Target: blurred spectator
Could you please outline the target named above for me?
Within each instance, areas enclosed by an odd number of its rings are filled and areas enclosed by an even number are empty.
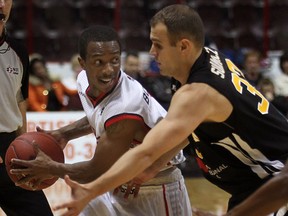
[[[252,51],[249,51],[245,54],[244,59],[243,71],[247,80],[252,84],[252,85],[257,86],[259,82],[262,78],[263,77],[261,69],[261,53],[255,50],[250,50]]]
[[[66,107],[67,111],[72,111],[83,110],[82,104],[81,103],[80,98],[77,91],[77,84],[76,80],[79,73],[82,69],[82,68],[78,60],[79,56],[79,54],[74,54],[71,58],[70,62],[71,68],[71,72],[72,72],[71,76],[65,76],[61,81],[65,88],[69,90],[71,92],[68,96],[67,101],[68,99],[67,105]]]
[[[132,52],[127,52],[126,54],[124,68],[125,73],[129,75],[131,77],[137,80],[138,77],[140,73],[140,63],[139,56],[137,52],[134,52],[130,51]]]
[[[273,82],[269,79],[267,78],[263,78],[263,79],[259,81],[258,88],[259,90],[266,98],[268,100],[282,113],[287,117],[288,117],[288,97],[283,96],[275,94],[275,90]]]
[[[280,58],[280,68],[282,73],[276,77],[274,81],[275,89],[275,93],[278,95],[280,95],[288,97],[288,52],[284,52],[284,53]]]
[[[157,63],[155,60],[151,60],[149,69],[146,73],[146,79],[145,84],[143,84],[149,93],[167,110],[168,110],[172,96],[171,91],[171,79],[168,77],[160,75],[159,69]]]
[[[145,76],[141,70],[140,65],[140,61],[139,57],[138,52],[134,51],[128,51],[126,54],[124,64],[124,72],[139,82],[143,85],[145,86]]]
[[[160,75],[159,70],[157,64],[153,59],[150,63],[149,68],[144,74],[141,70],[140,65],[140,61],[139,56],[137,52],[129,51],[131,52],[127,52],[125,59],[124,70],[126,74],[127,74],[142,84],[143,86],[149,93],[152,96],[167,110],[169,106],[171,98],[171,92],[170,87],[171,83],[169,78]]]
[[[28,110],[31,111],[39,111],[43,112],[48,111],[60,111],[65,110],[68,103],[66,96],[76,92],[65,88],[60,81],[53,81],[50,77],[47,69],[45,60],[41,56],[37,55],[33,55],[33,58],[31,58],[29,68],[30,76],[29,83],[29,87]]]

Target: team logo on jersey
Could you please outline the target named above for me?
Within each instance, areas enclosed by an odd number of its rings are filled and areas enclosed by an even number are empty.
[[[18,75],[19,73],[19,68],[8,66],[6,69],[6,70],[8,73]]]

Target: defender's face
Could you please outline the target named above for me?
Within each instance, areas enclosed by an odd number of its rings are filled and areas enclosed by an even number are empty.
[[[120,70],[121,58],[120,47],[117,41],[103,42],[96,42],[90,41],[87,47],[87,53],[86,60],[80,59],[80,63],[82,67],[86,72],[88,79],[90,91],[91,96],[96,97],[101,93],[106,93],[110,91],[117,83]]]
[[[157,26],[151,27],[151,29],[150,38],[152,42],[151,48],[150,50],[150,54],[155,57],[155,59],[158,64],[160,71],[161,75],[172,76],[176,72],[179,67],[180,62],[179,60],[180,52],[179,48],[177,44],[174,46],[171,45],[168,36],[167,28],[163,23],[159,23],[155,25]]]

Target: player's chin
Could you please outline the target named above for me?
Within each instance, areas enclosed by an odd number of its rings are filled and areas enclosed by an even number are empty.
[[[101,92],[106,93],[110,92],[113,88],[114,88],[115,84],[114,80],[109,81],[111,82],[106,83],[102,83],[99,85],[99,89],[101,89]]]

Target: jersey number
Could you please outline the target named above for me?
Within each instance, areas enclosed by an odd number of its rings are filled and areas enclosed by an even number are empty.
[[[243,90],[243,85],[245,85],[248,91],[252,94],[256,96],[260,97],[261,101],[258,104],[258,108],[257,106],[258,111],[262,114],[267,114],[268,112],[269,107],[269,103],[267,99],[253,86],[246,80],[240,77],[239,75],[243,75],[241,71],[235,66],[231,60],[227,59],[225,59],[228,67],[229,69],[232,73],[232,82],[236,90],[241,94],[242,94]]]

